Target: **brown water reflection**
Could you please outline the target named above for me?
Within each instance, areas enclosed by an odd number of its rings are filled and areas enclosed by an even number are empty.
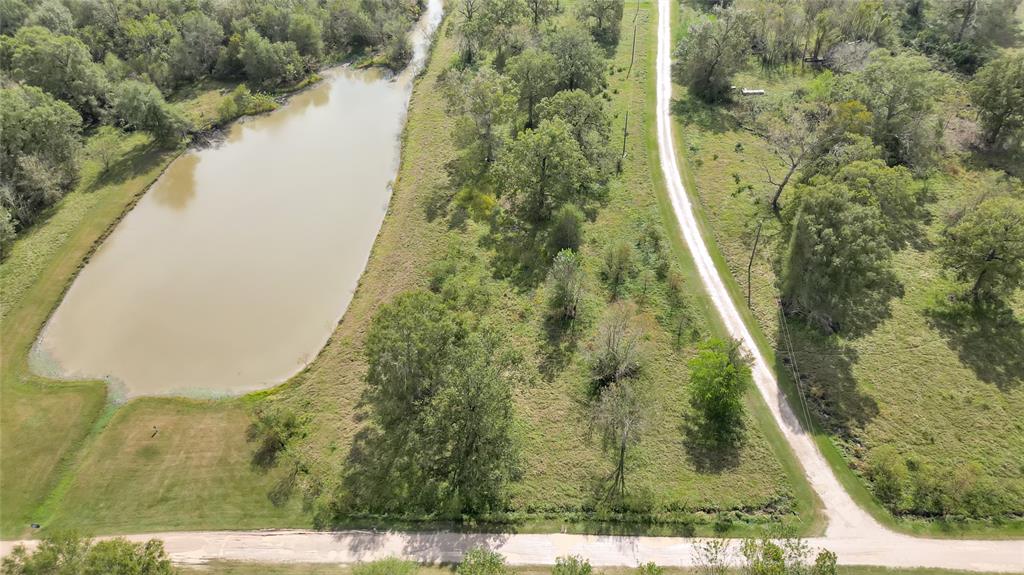
[[[310,361],[321,348],[350,301],[383,218],[390,195],[389,183],[397,170],[400,135],[414,69],[391,81],[377,72],[341,69],[329,72],[327,81],[296,96],[278,112],[236,124],[220,146],[186,153],[174,163],[102,245],[74,283],[40,338],[31,360],[37,371],[61,377],[109,377],[129,396],[160,394],[232,394],[265,387],[285,379]],[[440,0],[432,0],[422,26],[435,25],[440,15]],[[423,59],[423,40],[417,39],[418,61]]]

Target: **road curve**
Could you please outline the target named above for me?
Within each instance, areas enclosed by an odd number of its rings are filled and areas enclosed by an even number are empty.
[[[898,568],[920,567],[999,572],[1024,572],[1024,541],[976,541],[915,538],[889,531],[856,505],[838,481],[813,440],[794,415],[719,276],[702,237],[679,171],[674,145],[670,107],[672,93],[670,9],[670,0],[658,0],[657,93],[657,131],[660,160],[665,180],[682,235],[696,263],[702,281],[730,333],[743,342],[754,361],[753,370],[755,382],[824,507],[828,525],[824,536],[806,540],[811,547],[834,550],[843,565],[874,565]],[[580,555],[596,566],[634,566],[651,560],[662,566],[694,566],[694,548],[700,540],[680,537],[649,537],[560,534],[475,534],[444,532],[327,532],[294,530],[175,532],[128,536],[133,541],[161,538],[174,561],[185,564],[200,564],[215,560],[299,563],[347,563],[396,556],[424,562],[454,562],[467,550],[481,545],[503,554],[512,565],[551,565],[558,556]],[[0,555],[6,555],[19,541],[0,542]]]

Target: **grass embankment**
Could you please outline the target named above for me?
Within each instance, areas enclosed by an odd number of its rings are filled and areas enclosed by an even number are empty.
[[[789,321],[794,354],[814,417],[819,445],[852,495],[882,522],[906,531],[937,536],[1021,536],[1024,522],[1014,519],[999,521],[943,521],[893,517],[874,500],[861,477],[867,452],[881,445],[893,445],[899,453],[940,469],[952,470],[969,463],[977,464],[1009,494],[1007,511],[1018,514],[1024,511],[1024,429],[1019,415],[1024,407],[1024,364],[1015,350],[1024,349],[1024,298],[1020,292],[1012,303],[1016,318],[1002,323],[958,324],[943,317],[943,299],[957,288],[941,274],[934,248],[947,214],[978,190],[982,175],[968,167],[975,159],[965,152],[947,157],[941,170],[927,184],[935,199],[927,206],[933,217],[925,225],[925,241],[897,253],[893,263],[904,293],[891,301],[888,310],[878,310],[881,320],[870,332],[860,336],[827,337],[795,320]],[[767,207],[770,197],[763,165],[780,169],[766,142],[740,126],[729,108],[707,106],[688,96],[685,88],[677,88],[673,109],[677,122],[676,134],[690,193],[695,196],[698,213],[720,270],[728,276],[736,302],[746,301],[747,266],[759,222],[765,222],[751,275],[751,306],[747,324],[760,327],[758,336],[784,386],[795,398],[795,387],[779,352],[781,341],[774,270],[770,260],[777,249],[779,226]],[[768,78],[753,68],[737,77],[736,85],[765,87],[771,95],[792,91],[809,82],[812,76],[795,71]]]
[[[0,265],[0,337],[3,359],[0,371],[0,440],[3,454],[0,460],[0,537],[15,537],[27,533],[29,523],[47,521],[47,509],[38,510],[50,492],[68,480],[77,451],[88,441],[99,435],[108,417],[106,388],[102,382],[55,382],[32,374],[26,361],[35,338],[94,248],[181,151],[160,149],[144,132],[117,136],[118,147],[116,156],[106,170],[94,151],[103,145],[99,135],[86,138],[80,184],[57,204],[41,223],[26,231],[11,247]],[[218,86],[205,86],[175,99],[177,105],[202,129],[210,127],[222,96]]]
[[[434,213],[437,198],[449,194],[444,164],[452,156],[451,125],[436,81],[455,53],[455,39],[441,32],[429,69],[416,85],[403,142],[403,159],[388,212],[356,294],[341,324],[313,364],[289,382],[271,391],[238,400],[208,402],[178,399],[138,399],[114,414],[47,502],[53,527],[75,526],[92,533],[189,528],[303,526],[310,521],[294,501],[283,507],[272,507],[267,497],[275,478],[253,470],[248,462],[253,447],[244,443],[246,402],[263,398],[284,403],[312,417],[302,450],[313,471],[329,481],[339,477],[355,434],[362,428],[366,409],[359,402],[364,386],[363,337],[376,308],[402,291],[426,286],[429,264],[442,258],[452,242],[488,261],[492,255],[479,241],[487,230],[477,223]],[[610,529],[609,524],[594,524],[595,486],[613,467],[590,430],[586,394],[587,367],[581,349],[608,300],[596,273],[605,245],[618,238],[638,239],[640,224],[666,230],[655,185],[660,185],[654,134],[653,46],[656,15],[653,5],[628,3],[609,88],[610,110],[615,116],[613,132],[621,135],[627,109],[630,122],[624,173],[614,184],[598,219],[587,227],[582,254],[590,274],[587,326],[576,344],[563,342],[554,353],[543,318],[544,289],[496,279],[493,318],[504,328],[511,343],[523,351],[534,382],[516,393],[517,420],[523,447],[524,478],[512,487],[510,517],[525,520],[523,530]],[[690,341],[677,351],[672,331],[664,325],[664,286],[658,283],[641,309],[646,331],[646,362],[641,382],[654,404],[652,421],[631,462],[627,483],[637,496],[637,521],[675,521],[661,532],[710,534],[714,523],[732,534],[749,533],[759,523],[787,522],[806,528],[812,518],[810,493],[761,404],[752,393],[744,443],[735,451],[702,454],[683,429],[687,401],[686,362],[694,350]],[[695,328],[704,334],[718,331],[684,251],[676,240],[674,254],[696,302]],[[628,79],[634,14],[638,14],[636,59]],[[49,482],[25,508],[30,511],[57,482],[51,472]],[[50,298],[37,302],[32,309],[52,310],[62,288]],[[626,291],[636,296],[641,286],[636,277]],[[30,343],[47,312],[25,338]],[[56,286],[66,286],[71,274],[57,278]],[[20,533],[20,523],[11,521],[11,533]],[[96,419],[103,397],[87,421]],[[649,525],[626,528],[650,531]]]
[[[258,573],[262,575],[350,575],[354,573],[353,566],[298,564],[272,564],[229,562],[214,562],[209,565],[185,568],[182,575],[250,575]],[[988,575],[984,573],[934,569],[890,569],[878,567],[854,566],[840,566],[837,571],[841,575]],[[530,566],[523,566],[510,568],[515,575],[551,575],[551,567]],[[416,571],[416,575],[447,575],[455,573],[454,567],[446,566],[422,566]],[[626,568],[595,568],[596,575],[630,575],[637,574],[639,570]],[[691,575],[704,572],[696,569],[674,568],[665,568],[662,575]],[[738,569],[729,573],[741,573]]]

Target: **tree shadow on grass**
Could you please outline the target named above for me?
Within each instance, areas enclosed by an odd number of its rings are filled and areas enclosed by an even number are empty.
[[[681,121],[694,124],[702,129],[715,133],[721,133],[739,128],[738,123],[727,111],[723,105],[715,105],[704,103],[694,98],[679,98],[673,100],[671,104],[672,115]]]
[[[740,464],[740,451],[746,436],[745,426],[741,422],[736,428],[725,434],[721,434],[708,422],[702,418],[696,417],[686,417],[680,425],[683,436],[683,446],[688,459],[698,472],[705,473],[719,474],[735,468]]]
[[[775,371],[783,377],[798,372],[799,378],[798,385],[808,409],[820,425],[831,434],[845,440],[852,439],[872,420],[880,413],[877,402],[859,389],[853,371],[858,359],[858,351],[836,336],[825,337],[815,328],[791,320],[788,324],[793,353],[784,344],[776,355]],[[805,419],[801,397],[791,398],[789,403],[799,420]],[[782,342],[786,341],[785,333],[780,331],[776,340]]]
[[[167,150],[154,141],[140,143],[112,164],[107,169],[100,171],[90,183],[82,188],[87,192],[94,192],[104,187],[121,184],[151,170],[160,162]]]
[[[568,366],[579,347],[578,330],[578,320],[573,322],[548,315],[544,321],[544,330],[546,338],[546,345],[540,350],[541,358],[539,369],[545,380],[550,383]]]
[[[992,302],[979,307],[959,298],[948,298],[928,309],[925,313],[931,326],[938,331],[946,341],[948,346],[958,354],[960,361],[969,367],[981,381],[995,385],[1004,392],[1023,385],[1024,380],[1024,324],[1015,315],[1013,310],[1003,302]]]

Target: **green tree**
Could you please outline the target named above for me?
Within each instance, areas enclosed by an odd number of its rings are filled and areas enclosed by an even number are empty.
[[[585,276],[578,256],[573,251],[566,249],[557,254],[549,270],[547,278],[549,293],[549,307],[554,317],[563,320],[572,320],[577,316],[584,292],[584,280]]]
[[[589,30],[595,41],[607,48],[612,48],[619,43],[620,27],[624,9],[624,0],[583,0],[577,7],[577,17]]]
[[[626,470],[628,449],[639,443],[645,426],[647,415],[647,408],[630,380],[622,380],[607,385],[602,391],[595,409],[594,420],[601,434],[604,448],[612,452],[615,463],[614,470],[610,478],[608,496],[622,499],[626,492]]]
[[[505,564],[505,560],[503,556],[496,552],[488,550],[482,547],[478,547],[470,550],[464,555],[456,570],[457,575],[510,575],[511,571]]]
[[[872,115],[872,138],[884,149],[888,163],[898,163],[927,168],[933,161],[940,144],[939,127],[934,114],[936,103],[947,89],[949,82],[941,73],[932,70],[931,63],[923,56],[907,54],[893,56],[883,49],[872,53],[869,63],[862,72],[847,76],[843,85],[846,92],[867,106]]]
[[[597,333],[589,348],[589,361],[594,380],[599,388],[632,377],[640,371],[642,359],[641,341],[643,333],[635,319],[635,307],[627,302],[619,302],[610,307],[598,327]]]
[[[605,87],[604,73],[606,65],[600,49],[586,30],[576,26],[567,26],[552,31],[545,36],[543,44],[546,51],[555,57],[556,87],[560,90],[570,90],[579,89],[589,93],[597,93]]]
[[[525,130],[513,142],[509,144],[494,168],[494,178],[499,184],[502,196],[508,202],[511,212],[519,221],[528,225],[542,224],[549,221],[554,210],[567,203],[583,204],[594,195],[595,172],[572,136],[570,126],[560,118],[541,122],[536,130]]]
[[[241,62],[247,78],[257,85],[268,86],[292,84],[300,79],[305,71],[295,44],[291,42],[272,42],[262,36],[254,29],[250,29],[245,32],[240,41],[238,58]]]
[[[733,8],[717,10],[715,19],[704,18],[691,26],[676,48],[674,55],[674,77],[680,83],[686,85],[694,96],[706,102],[715,102],[728,99],[733,75],[743,67],[750,50],[748,35],[750,24],[749,13]]]
[[[409,292],[398,296],[375,314],[366,341],[365,353],[368,363],[367,383],[369,388],[369,399],[374,408],[374,416],[381,428],[393,432],[403,429],[417,417],[425,399],[433,395],[443,373],[456,349],[468,337],[468,329],[461,318],[451,313],[437,295],[427,292]]]
[[[375,316],[366,342],[368,397],[382,440],[372,448],[381,467],[353,492],[350,504],[379,511],[383,509],[440,509],[450,513],[485,512],[502,503],[504,488],[518,473],[517,447],[512,432],[513,417],[512,390],[518,376],[519,357],[505,347],[495,332],[481,325],[471,329],[467,316],[451,311],[440,297],[430,292],[407,292],[381,308]]]
[[[41,26],[20,28],[13,38],[7,37],[0,38],[0,52],[5,63],[10,64],[7,69],[13,78],[38,87],[55,97],[68,103],[89,123],[98,119],[106,99],[107,85],[101,68],[93,62],[88,49],[80,40],[69,36],[58,36]]]
[[[18,28],[22,27],[31,10],[24,0],[0,0],[0,34],[7,35],[13,35]]]
[[[499,67],[503,66],[506,58],[520,40],[519,27],[528,14],[527,6],[524,0],[487,0],[480,3],[478,17],[480,26],[482,30],[482,44],[485,48],[496,51],[494,64]]]
[[[538,107],[538,115],[541,121],[560,118],[569,124],[571,132],[580,149],[591,164],[600,172],[606,173],[610,171],[612,162],[610,144],[610,120],[600,99],[581,90],[563,90],[541,101]]]
[[[558,4],[557,0],[526,0],[527,9],[529,10],[530,20],[534,28],[538,28],[541,23],[557,13],[558,9]]]
[[[556,81],[556,62],[552,55],[539,49],[531,47],[509,60],[507,67],[508,75],[518,88],[519,109],[527,114],[526,128],[536,128],[537,120],[535,108],[540,101],[554,93]]]
[[[483,327],[473,332],[453,356],[443,375],[442,384],[431,399],[424,415],[421,449],[429,455],[425,462],[433,468],[432,473],[443,485],[442,493],[447,507],[458,512],[480,513],[499,509],[504,497],[504,488],[519,474],[517,445],[513,434],[514,412],[512,392],[518,376],[517,368],[520,358],[514,352],[502,351],[504,344],[495,332]]]
[[[324,46],[321,27],[318,21],[309,14],[297,13],[290,18],[288,29],[287,39],[295,44],[299,53],[317,60],[322,57]]]
[[[125,21],[123,31],[126,45],[122,55],[136,74],[143,75],[156,85],[165,90],[172,87],[175,74],[172,67],[174,46],[182,41],[180,34],[171,22],[151,12],[139,19],[132,18]]]
[[[171,48],[174,73],[178,80],[194,80],[202,77],[211,72],[216,61],[224,36],[223,28],[216,20],[199,11],[188,11],[178,21],[180,35],[172,44]]]
[[[74,27],[74,20],[70,10],[58,0],[44,0],[36,5],[24,23],[28,26],[41,26],[46,28],[59,35],[72,35]]]
[[[970,85],[970,94],[972,102],[977,109],[985,143],[992,147],[999,147],[1012,141],[1019,140],[1020,131],[1024,124],[1024,53],[1017,52],[1006,54],[981,68]]]
[[[781,283],[782,301],[787,313],[800,313],[830,333],[836,331],[850,310],[884,284],[891,274],[891,252],[883,232],[885,225],[877,207],[858,203],[846,186],[817,177],[810,185],[798,187],[796,200],[787,207],[785,232],[787,239],[783,248]]]
[[[78,154],[80,143],[81,118],[71,107],[37,88],[15,84],[0,89],[0,145],[0,185],[4,193],[0,194],[0,205],[6,213],[5,220],[10,232],[32,224],[41,211],[59,199],[77,180]]]
[[[725,440],[734,437],[741,425],[744,411],[742,397],[751,383],[751,373],[747,360],[742,356],[737,343],[714,338],[701,343],[698,347],[698,353],[689,361],[690,377],[690,404],[697,411],[706,427],[706,431],[716,440]]]
[[[190,128],[188,121],[181,113],[166,103],[160,91],[151,84],[135,80],[127,80],[116,86],[112,95],[112,107],[113,115],[121,125],[130,130],[143,130],[151,132],[155,137],[169,145],[177,145]]]
[[[970,292],[975,304],[984,300],[1008,296],[1024,284],[1024,200],[1006,195],[998,195],[986,198],[955,215],[952,222],[944,231],[939,252],[941,262],[959,281],[971,283]]]
[[[894,249],[901,246],[908,240],[919,235],[919,221],[924,215],[922,205],[922,189],[914,180],[910,171],[902,166],[889,167],[880,159],[866,161],[860,160],[851,162],[840,168],[830,180],[845,185],[850,192],[853,200],[867,207],[876,207],[881,215],[881,234]]]
[[[445,79],[445,92],[449,113],[457,115],[454,137],[456,145],[461,150],[456,172],[465,180],[476,180],[484,174],[495,160],[506,139],[509,124],[515,111],[514,87],[510,80],[489,67],[485,67],[475,72],[452,72]]]

